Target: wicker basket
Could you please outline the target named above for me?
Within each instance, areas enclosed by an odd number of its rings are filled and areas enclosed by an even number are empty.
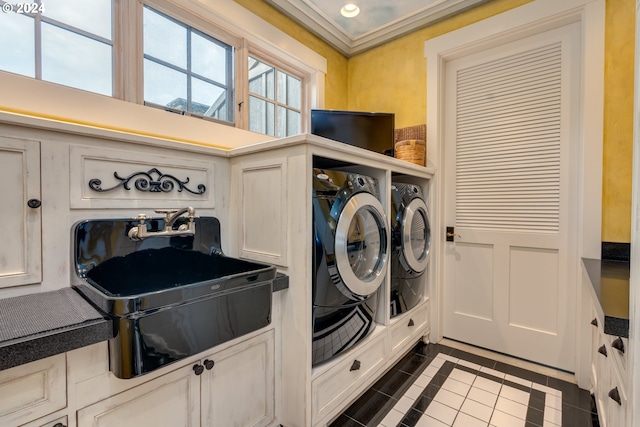
[[[426,142],[422,140],[411,139],[409,140],[403,140],[395,143],[395,157],[402,160],[422,166],[426,166]]]

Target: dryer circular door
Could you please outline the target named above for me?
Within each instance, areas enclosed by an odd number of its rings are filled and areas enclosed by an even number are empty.
[[[426,205],[421,198],[415,198],[406,206],[401,225],[402,258],[407,267],[417,273],[421,273],[426,269],[429,260],[430,238],[430,223]]]
[[[374,293],[379,287],[383,280],[387,259],[388,234],[382,204],[371,193],[361,192],[354,195],[347,201],[338,218],[335,234],[335,259],[338,271],[345,286],[356,295],[365,296]]]

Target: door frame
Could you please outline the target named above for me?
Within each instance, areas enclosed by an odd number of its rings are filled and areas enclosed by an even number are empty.
[[[425,42],[425,57],[427,61],[427,131],[428,149],[427,158],[432,160],[437,171],[434,177],[430,197],[432,228],[432,251],[430,278],[430,298],[432,302],[430,341],[437,342],[443,338],[444,300],[443,283],[444,255],[444,182],[443,178],[444,158],[444,114],[445,72],[447,62],[482,50],[576,22],[581,24],[581,71],[580,94],[582,106],[579,116],[578,202],[577,235],[574,244],[577,261],[574,266],[576,280],[576,300],[581,301],[581,265],[580,258],[600,258],[602,210],[592,208],[602,206],[602,150],[604,95],[604,38],[605,0],[535,0],[532,2],[448,33]],[[583,368],[580,358],[588,356],[576,351],[575,373],[579,379],[589,375]],[[576,334],[576,349],[580,348],[580,334]]]

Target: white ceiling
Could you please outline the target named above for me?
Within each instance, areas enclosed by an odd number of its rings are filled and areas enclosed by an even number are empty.
[[[265,0],[314,33],[348,57],[384,43],[388,41],[489,0]],[[339,11],[346,3],[355,3],[360,9],[359,15],[353,18],[344,18]]]

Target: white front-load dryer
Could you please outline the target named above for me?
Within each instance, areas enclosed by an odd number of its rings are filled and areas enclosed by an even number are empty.
[[[388,250],[388,229],[383,207],[380,201],[378,183],[374,178],[359,174],[321,169],[313,169],[313,248],[312,313],[313,335],[312,364],[316,365],[332,358],[356,345],[374,329],[379,290],[385,276]]]
[[[420,187],[416,185],[393,182],[391,189],[391,259],[390,316],[394,317],[413,308],[422,300],[426,288],[424,276],[428,266],[430,243],[430,219],[423,193]]]

